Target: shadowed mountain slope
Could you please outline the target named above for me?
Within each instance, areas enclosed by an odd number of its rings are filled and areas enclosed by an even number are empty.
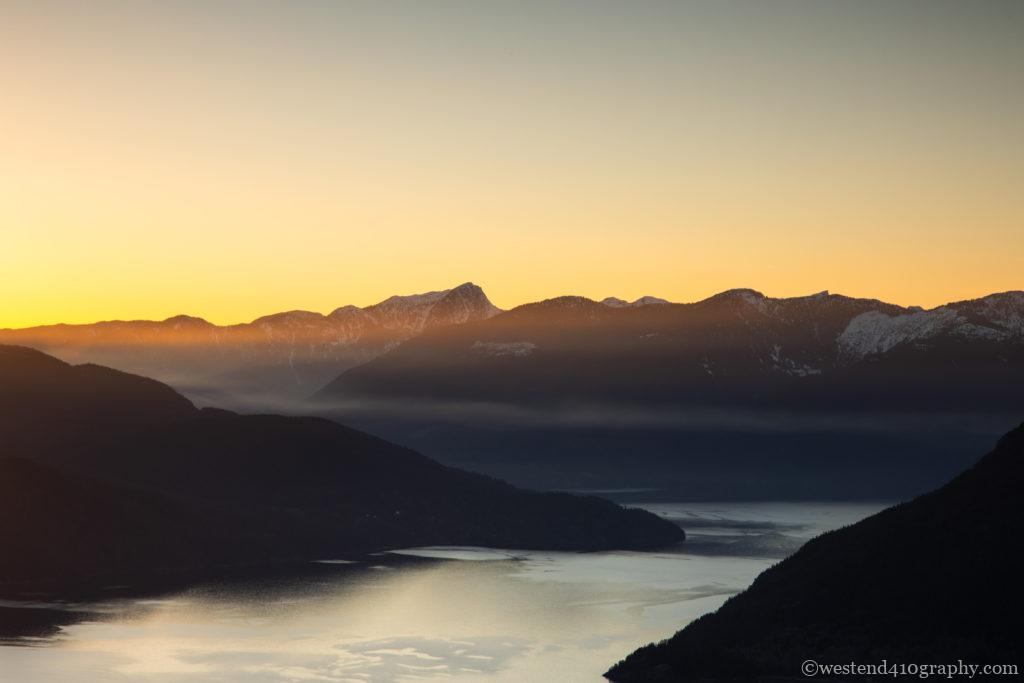
[[[564,297],[522,306],[486,320],[427,331],[374,360],[346,371],[313,398],[316,409],[412,446],[447,463],[492,474],[528,486],[561,488],[668,487],[686,498],[904,498],[934,488],[967,465],[990,440],[1017,422],[1024,406],[1024,292],[1006,292],[925,311],[827,293],[777,300],[751,290],[731,290],[697,303],[612,306],[579,297]]]
[[[579,297],[562,297],[523,306],[484,321],[430,331],[367,363],[348,371],[318,393],[318,399],[375,397],[558,403],[589,402],[751,405],[783,403],[856,407],[866,400],[891,404],[911,397],[933,405],[970,404],[982,399],[995,402],[1010,394],[1008,381],[992,383],[997,378],[1024,376],[1024,292],[1010,292],[924,311],[826,293],[787,299],[772,299],[752,290],[731,290],[694,304],[611,306]]]

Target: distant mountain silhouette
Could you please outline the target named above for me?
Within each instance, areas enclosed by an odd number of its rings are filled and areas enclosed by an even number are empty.
[[[1023,425],[1003,437],[993,451],[941,489],[886,510],[849,527],[814,538],[792,556],[762,573],[748,590],[730,599],[716,612],[697,619],[669,640],[639,649],[605,674],[618,683],[651,683],[683,681],[740,681],[802,679],[800,664],[809,658],[823,664],[931,663],[1024,664],[1019,623],[1024,604],[1021,576],[1024,571],[1024,517],[1020,509],[1020,493],[1024,485],[1024,429]]]
[[[445,461],[537,486],[601,486],[646,472],[654,475],[629,485],[673,482],[713,497],[904,496],[932,488],[963,466],[984,440],[1006,429],[1024,408],[1024,292],[1009,292],[924,310],[831,294],[779,299],[739,288],[693,304],[622,305],[595,302],[582,297],[562,297],[519,307],[488,319],[427,331],[371,361],[346,371],[313,398],[326,410],[348,411],[355,423],[409,443]],[[930,438],[927,420],[941,415],[942,437]]]
[[[494,479],[445,467],[415,452],[324,419],[242,415],[215,409],[199,410],[167,386],[156,381],[93,365],[72,366],[33,350],[0,345],[0,432],[5,450],[0,466],[0,591],[41,584],[62,587],[91,580],[205,569],[223,565],[291,561],[406,546],[447,544],[576,550],[647,547],[682,540],[681,529],[651,514],[595,498],[521,491]]]
[[[201,319],[182,315],[162,321],[112,321],[81,325],[55,325],[21,329],[0,329],[0,343],[29,346],[74,363],[97,363],[165,381],[195,398],[218,404],[228,399],[261,405],[308,395],[345,369],[367,361],[426,329],[487,318],[500,312],[477,285],[466,283],[452,289],[407,296],[394,296],[369,307],[343,306],[326,315],[308,311],[293,311],[264,316],[246,324],[218,326]]]

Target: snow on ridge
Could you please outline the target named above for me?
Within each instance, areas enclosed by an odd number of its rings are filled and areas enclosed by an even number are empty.
[[[452,290],[439,290],[420,294],[402,295],[395,295],[366,308],[391,307],[411,307],[434,303],[445,297]]]
[[[919,311],[893,316],[877,311],[868,311],[853,318],[839,336],[837,341],[841,355],[857,358],[863,358],[870,355],[884,353],[902,343],[930,338],[964,322],[963,318],[954,310],[944,307],[927,311]]]
[[[774,344],[769,354],[773,369],[779,372],[793,376],[805,377],[809,376],[822,374],[822,368],[813,367],[805,363],[799,362],[782,354],[782,346],[778,344]]]
[[[472,283],[465,283],[448,292],[443,298],[431,306],[428,315],[427,324],[451,324],[462,323],[478,319],[487,319],[503,312],[491,302],[481,288]]]
[[[253,321],[251,325],[260,327],[267,330],[282,326],[294,327],[299,326],[307,326],[316,325],[326,320],[326,316],[314,311],[298,310],[293,310],[284,312],[263,316]]]
[[[335,309],[326,317],[339,317],[345,315],[355,315],[363,313],[363,309],[352,304],[348,304]]]
[[[1005,331],[1011,334],[1024,335],[1024,291],[1010,291],[996,294],[992,294],[972,302],[962,302],[956,307],[967,305],[976,304],[984,319]]]
[[[492,304],[481,288],[470,281],[452,289],[413,295],[393,296],[382,302],[363,309],[387,329],[402,329],[410,336],[421,333],[426,327],[440,324],[444,325],[462,323],[477,319],[487,319],[504,311]]]
[[[470,348],[473,352],[483,356],[494,357],[525,357],[530,355],[537,349],[537,344],[528,341],[514,342],[490,342],[476,341]]]
[[[384,328],[392,330],[403,330],[410,336],[417,334],[424,329],[431,311],[435,305],[444,300],[452,290],[440,290],[420,294],[406,295],[394,295],[376,304],[367,307],[362,310],[371,315],[374,320]]]
[[[990,327],[971,323],[965,323],[953,329],[953,333],[958,336],[973,339],[979,339],[1000,340],[1005,338],[1006,334]]]
[[[715,301],[738,301],[755,310],[761,313],[767,314],[769,308],[768,304],[769,300],[765,295],[758,291],[747,288],[740,288],[727,290],[705,300],[706,302]]]
[[[622,299],[617,297],[607,297],[599,302],[611,308],[633,308],[650,305],[669,304],[670,302],[659,297],[646,295],[638,298],[631,302]]]
[[[654,305],[669,304],[670,302],[662,298],[648,295],[639,298],[632,302],[631,306],[636,307],[641,306]]]

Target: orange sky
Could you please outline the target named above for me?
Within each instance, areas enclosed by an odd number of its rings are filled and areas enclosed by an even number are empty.
[[[1011,2],[778,3],[607,3],[597,1],[531,3],[320,3],[3,3],[0,20],[0,327],[119,318],[162,318],[184,312],[227,324],[294,307],[319,311],[475,280],[500,307],[567,293],[631,299],[646,293],[686,302],[732,287],[754,287],[777,297],[829,290],[927,306],[1008,289],[1024,289],[1024,4]]]

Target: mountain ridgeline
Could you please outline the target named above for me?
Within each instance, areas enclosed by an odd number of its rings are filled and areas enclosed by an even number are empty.
[[[193,317],[0,331],[0,340],[31,346],[71,362],[97,363],[163,380],[195,402],[253,412],[316,413],[406,444],[446,464],[489,474],[527,487],[556,489],[661,488],[685,499],[818,498],[898,499],[931,489],[965,467],[983,446],[1015,423],[1024,405],[1024,292],[1006,292],[926,310],[827,293],[775,299],[748,289],[731,290],[692,304],[673,304],[651,296],[637,299],[561,297],[500,312],[477,285],[467,283],[449,290],[390,298],[367,308],[344,306],[327,315],[300,310],[267,316],[247,324],[219,327]]]
[[[824,293],[806,297],[774,300],[751,290],[733,290],[694,304],[609,305],[578,297],[564,297],[519,307],[499,316],[469,324],[430,330],[389,353],[344,373],[317,395],[326,400],[333,396],[478,400],[503,402],[676,404],[698,402],[704,405],[823,405],[855,409],[868,400],[877,406],[899,406],[911,399],[920,407],[996,403],[1013,395],[1008,382],[992,381],[1024,371],[1024,292],[1012,292],[952,304],[928,311]]]
[[[196,317],[181,315],[161,321],[112,321],[81,325],[60,325],[0,330],[0,344],[26,345],[73,363],[95,363],[165,381],[192,398],[214,405],[266,405],[308,396],[345,369],[374,358],[424,330],[491,317],[500,312],[477,285],[466,283],[452,289],[390,298],[368,307],[342,306],[328,314],[297,310],[264,316],[245,324],[218,326]]]
[[[525,485],[568,488],[621,486],[674,488],[687,498],[900,498],[929,490],[962,469],[986,442],[1016,422],[1024,407],[1024,292],[1008,292],[925,310],[829,293],[775,300],[752,290],[732,290],[693,304],[597,302],[580,297],[562,297],[519,307],[488,319],[426,331],[378,358],[344,372],[313,398],[320,410],[411,445],[448,463],[482,471]]]
[[[1024,517],[1020,511],[1020,492],[1024,486],[1024,424],[1003,437],[993,451],[941,489],[885,510],[854,525],[814,538],[793,555],[762,573],[746,591],[730,599],[717,611],[697,619],[668,640],[643,647],[613,667],[605,676],[618,683],[651,683],[697,681],[797,680],[802,677],[801,664],[809,659],[822,664],[869,663],[943,663],[1012,664],[1024,666],[1019,624],[1024,605],[1024,589],[1019,579],[1024,571]]]
[[[177,392],[153,380],[93,365],[74,366],[28,348],[1,346],[0,357],[0,431],[5,445],[0,465],[0,590],[61,589],[169,575],[208,572],[220,567],[288,562],[343,556],[387,548],[442,544],[575,550],[651,547],[683,540],[681,529],[647,512],[625,509],[599,498],[521,491],[494,479],[445,467],[415,452],[327,420],[259,415],[244,416],[218,409],[197,409]]]

